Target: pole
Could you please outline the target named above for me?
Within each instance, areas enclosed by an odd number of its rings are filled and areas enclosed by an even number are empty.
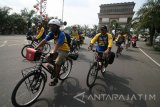
[[[40,2],[40,20],[42,23],[42,0]]]
[[[63,23],[63,19],[64,7],[64,0],[63,0],[62,7],[62,21]]]

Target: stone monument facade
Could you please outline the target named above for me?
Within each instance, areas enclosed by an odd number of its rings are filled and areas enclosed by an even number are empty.
[[[98,25],[100,26],[105,25],[109,26],[113,20],[117,21],[122,27],[126,27],[125,26],[131,19],[132,21],[133,14],[134,16],[134,11],[133,11],[135,4],[134,2],[126,2],[122,3],[118,3],[108,4],[104,4],[100,5],[100,13],[98,13],[99,20],[99,24]]]

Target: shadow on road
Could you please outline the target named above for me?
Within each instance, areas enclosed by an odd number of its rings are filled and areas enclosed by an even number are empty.
[[[85,90],[87,89],[83,89],[80,85],[78,79],[71,77],[67,79],[61,83],[61,85],[55,88],[55,93],[58,95],[56,95],[54,100],[53,101],[53,107],[93,107],[92,103],[87,101],[84,105],[83,103],[78,101],[75,98],[74,100],[74,96],[75,96],[80,93],[83,92],[87,91]]]
[[[54,107],[51,105],[53,105],[49,99],[44,98],[40,98],[35,102],[37,103],[35,103],[30,107],[42,107],[43,104],[43,107]],[[39,102],[40,102],[40,103],[39,104]]]
[[[83,54],[79,54],[79,57],[77,61],[82,62],[84,62],[91,63],[91,59],[87,57],[87,56]]]
[[[96,94],[94,93],[102,94],[102,93],[104,94],[111,95],[115,94],[119,96],[123,95],[126,98],[130,97],[130,99],[131,99],[132,95],[133,96],[135,97],[131,100],[119,100],[111,101],[113,100],[107,100],[107,102],[110,106],[113,103],[118,101],[122,103],[121,104],[125,105],[125,107],[127,106],[128,107],[147,107],[146,102],[143,98],[141,99],[139,99],[139,95],[127,86],[129,83],[129,81],[125,78],[116,76],[116,75],[108,73],[103,74],[104,78],[103,77],[99,77],[96,79],[100,79],[102,83],[104,82],[105,84],[96,83],[90,90],[90,92]],[[121,105],[118,106],[121,107]]]
[[[86,90],[88,89],[83,89],[80,85],[78,79],[71,77],[68,78],[60,83],[60,85],[54,88],[54,94],[55,98],[52,100],[47,99],[43,98],[38,99],[36,103],[35,103],[30,107],[93,107],[92,103],[90,102],[92,101],[87,101],[85,104],[81,102],[77,101],[79,100],[74,99],[74,95],[75,96],[80,93],[88,91]]]

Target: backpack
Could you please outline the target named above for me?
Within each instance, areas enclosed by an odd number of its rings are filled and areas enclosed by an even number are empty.
[[[108,64],[112,64],[114,62],[115,54],[114,52],[110,52],[108,59]]]
[[[68,46],[71,47],[71,36],[68,34],[64,32],[64,33],[66,37]]]

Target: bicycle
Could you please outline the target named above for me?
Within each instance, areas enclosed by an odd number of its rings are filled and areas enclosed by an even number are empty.
[[[96,80],[98,73],[98,71],[101,71],[102,75],[105,71],[105,69],[108,65],[108,60],[105,60],[107,59],[103,57],[103,52],[97,52],[96,50],[92,50],[94,53],[95,51],[95,60],[91,66],[90,67],[89,71],[87,75],[87,79],[86,82],[88,87],[91,88],[94,84]]]
[[[116,55],[117,59],[119,56],[120,55],[121,55],[123,49],[123,45],[120,43],[116,43],[117,48]]]
[[[70,52],[76,54],[74,53],[78,53],[79,50],[78,41],[74,40],[73,38],[71,42]]]
[[[36,48],[36,47],[38,44],[38,42],[34,41],[33,37],[29,35],[26,36],[26,37],[28,41],[32,41],[28,43],[30,44],[25,45],[22,49],[21,52],[22,57],[26,58],[26,49],[29,48]],[[51,45],[47,42],[42,48],[42,52],[46,54],[48,54],[49,53],[51,49]]]
[[[51,78],[53,79],[55,75],[55,73],[53,75],[53,72],[55,72],[55,67],[54,68],[55,62],[54,60],[51,64],[54,66],[53,67],[52,71],[47,68],[44,64],[48,63],[45,58],[45,55],[47,54],[42,54],[40,60],[40,61],[37,65],[33,67],[27,68],[21,71],[22,73],[23,78],[18,82],[14,89],[12,93],[11,99],[12,103],[15,107],[27,107],[33,104],[38,98],[41,94],[44,88],[47,81],[47,72],[51,74]],[[72,67],[72,59],[69,58],[69,55],[63,63],[62,62],[61,70],[59,74],[59,79],[61,80],[65,80],[67,78],[71,71]],[[24,90],[23,92],[23,89],[26,89],[26,91]],[[22,87],[23,86],[25,87]]]

